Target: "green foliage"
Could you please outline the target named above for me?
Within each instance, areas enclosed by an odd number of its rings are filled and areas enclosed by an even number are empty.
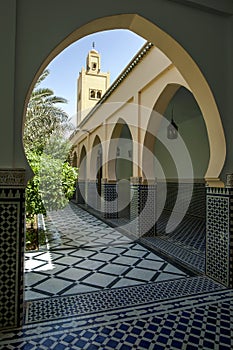
[[[31,179],[29,181],[26,188],[26,212],[29,218],[35,217],[34,216],[34,214],[46,214],[46,211],[44,206],[42,200],[39,189],[40,181],[40,177],[39,175],[41,163],[40,159],[40,155],[39,155],[34,152],[30,151],[26,151],[27,158],[32,169],[34,173],[34,177]]]
[[[74,191],[74,187],[77,177],[77,170],[69,165],[67,162],[63,162],[62,160],[54,158],[50,155],[44,153],[41,155],[37,155],[36,153],[30,152],[27,156],[35,175],[29,182],[26,189],[26,210],[29,217],[41,213],[45,215],[47,211],[56,210],[63,208],[72,196]]]
[[[71,199],[73,195],[74,190],[74,186],[75,186],[78,174],[78,169],[70,166],[68,162],[66,162],[63,164],[62,171],[62,185],[67,199]]]
[[[40,77],[35,86],[32,92],[27,108],[26,117],[26,121],[24,129],[24,145],[26,149],[33,150],[37,152],[42,152],[46,145],[48,140],[54,131],[60,131],[61,133],[71,128],[71,124],[68,119],[68,115],[57,105],[67,103],[67,100],[61,97],[55,96],[53,90],[46,88],[40,88],[39,86],[42,81],[49,75],[49,71],[45,70]]]
[[[24,134],[24,141],[25,151],[30,165],[34,173],[34,177],[29,181],[26,190],[26,210],[28,218],[33,218],[34,215],[40,213],[46,215],[46,211],[62,209],[72,197],[77,176],[77,169],[71,167],[67,161],[70,152],[71,146],[64,136],[71,128],[68,117],[64,111],[56,106],[60,103],[68,102],[63,98],[54,96],[53,90],[47,89],[40,89],[38,86],[49,74],[48,70],[45,70],[35,86],[28,104]]]

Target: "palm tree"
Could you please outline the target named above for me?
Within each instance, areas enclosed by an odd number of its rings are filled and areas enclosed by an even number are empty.
[[[40,88],[40,85],[45,79],[49,74],[49,70],[47,69],[43,71],[43,72],[35,85],[30,98],[27,108],[26,115],[26,119],[24,131],[24,143],[25,149],[38,152],[42,152],[46,144],[46,142],[54,131],[60,131],[62,132],[68,128],[70,123],[66,112],[56,105],[67,103],[66,99],[61,97],[55,96],[53,91],[48,88]]]

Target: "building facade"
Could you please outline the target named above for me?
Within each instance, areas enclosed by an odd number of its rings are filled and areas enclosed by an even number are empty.
[[[152,169],[145,164],[150,161],[151,152],[148,157],[143,155],[139,145],[153,145],[150,141],[150,130],[156,130],[156,126],[150,116],[154,110],[161,115],[168,113],[170,119],[172,114],[162,108],[168,107],[172,112],[172,106],[167,104],[171,95],[178,100],[182,94],[196,102],[195,107],[197,124],[191,124],[194,119],[190,117],[179,124],[176,113],[179,107],[173,107],[174,119],[179,131],[193,141],[197,138],[201,143],[205,138],[204,152],[200,151],[201,164],[195,163],[194,173],[202,178],[207,186],[206,224],[207,240],[206,247],[207,257],[206,274],[226,285],[232,286],[232,228],[231,224],[232,210],[232,183],[228,174],[233,172],[233,162],[232,151],[233,147],[232,128],[233,102],[231,95],[233,88],[233,69],[232,65],[233,53],[233,6],[231,0],[225,0],[220,2],[208,0],[148,0],[142,4],[139,0],[132,1],[128,0],[91,2],[55,0],[46,1],[14,0],[4,0],[0,2],[2,54],[0,60],[1,77],[0,160],[1,211],[0,280],[0,328],[14,328],[20,326],[23,320],[23,292],[24,276],[23,272],[24,242],[24,193],[27,180],[33,175],[25,156],[22,139],[25,113],[30,94],[36,81],[49,62],[73,42],[91,33],[119,28],[128,29],[142,36],[162,53],[173,66],[183,80],[165,87],[165,93],[154,91],[150,94],[150,77],[142,75],[148,81],[138,82],[132,105],[122,105],[124,112],[123,119],[119,109],[118,93],[125,91],[125,101],[131,90],[125,82],[129,83],[132,71],[121,84],[121,89],[115,89],[108,99],[117,106],[111,121],[111,129],[105,123],[94,141],[93,128],[100,125],[98,112],[107,106],[106,102],[97,109],[96,125],[85,124],[92,132],[83,143],[83,159],[93,145],[98,145],[108,138],[116,140],[123,135],[127,145],[125,156],[132,156],[132,167],[129,174],[135,189],[134,201],[137,202],[137,186],[149,185],[142,182],[143,169]],[[107,203],[113,205],[112,212],[115,212],[115,183],[111,186],[111,180],[115,181],[110,160],[114,163],[115,152],[119,146],[121,153],[122,145],[116,145],[112,140],[112,156],[107,156],[106,145],[102,145],[102,183],[107,185],[106,197],[112,193]],[[142,109],[127,112],[134,120],[125,122],[126,109],[134,106],[146,106],[149,115],[142,114]],[[158,141],[157,148],[161,158],[166,151],[163,147],[163,143]],[[87,166],[86,170],[90,180],[96,180],[89,170],[90,164],[86,156]],[[167,177],[174,176],[174,163],[170,168],[166,168]],[[187,178],[186,169],[180,164],[181,174]],[[174,95],[174,87],[179,86],[180,95]],[[195,125],[200,125],[201,134],[197,136]],[[195,146],[192,142],[189,153],[195,152]],[[133,129],[135,117],[140,127]],[[140,83],[142,88],[147,87],[141,96]],[[140,64],[135,67],[135,71],[143,66]],[[148,173],[146,177],[149,181],[152,175]],[[135,141],[139,148],[135,153]],[[118,172],[118,179],[122,178],[122,174]],[[150,56],[146,55],[142,63]],[[140,171],[141,162],[145,162]],[[104,119],[109,116],[105,112]],[[133,153],[130,147],[133,143]]]

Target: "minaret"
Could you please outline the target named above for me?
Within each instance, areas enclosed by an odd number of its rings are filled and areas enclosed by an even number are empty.
[[[107,73],[101,72],[101,57],[99,53],[95,49],[95,44],[93,43],[92,49],[88,54],[86,60],[86,70],[83,66],[79,74],[77,92],[78,90],[77,99],[77,125],[83,120],[88,113],[101,98],[106,91],[110,85],[110,74],[108,71]]]

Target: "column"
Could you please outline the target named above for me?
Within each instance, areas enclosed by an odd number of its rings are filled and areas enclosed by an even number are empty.
[[[233,288],[233,187],[229,188],[219,188],[207,187],[207,199],[206,242],[206,275],[228,287]]]
[[[103,178],[101,182],[102,187],[101,191],[102,201],[102,205],[101,209],[103,217],[108,219],[113,218],[118,218],[118,206],[117,201],[118,203],[117,197],[118,199],[118,192],[117,194],[118,189],[117,182],[114,180],[109,180],[105,178]]]
[[[77,183],[77,189],[76,187],[77,195],[77,204],[85,204],[86,200],[86,181],[84,180],[78,180]]]
[[[131,197],[130,216],[131,226],[130,230],[135,233],[139,237],[145,235],[150,236],[154,236],[156,233],[156,190],[157,186],[155,180],[151,180],[143,181],[141,177],[131,177]]]
[[[87,183],[87,205],[91,208],[98,211],[99,210],[98,199],[97,184],[97,180],[89,180]]]
[[[23,281],[24,271],[24,247],[25,217],[25,171],[22,169],[1,169],[0,174],[0,257],[0,329],[16,328],[22,325],[23,317],[23,303],[24,285]]]

